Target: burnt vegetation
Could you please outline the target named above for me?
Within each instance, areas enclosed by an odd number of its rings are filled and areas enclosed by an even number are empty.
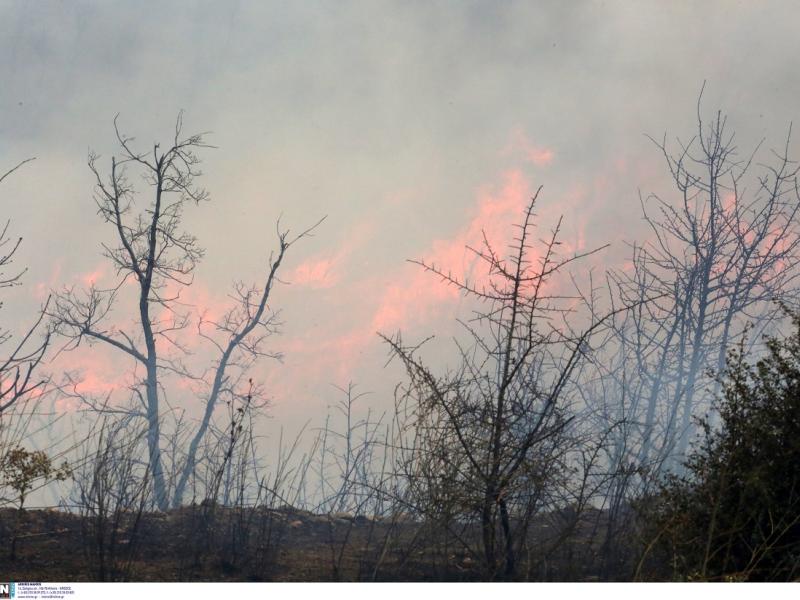
[[[374,410],[371,397],[354,384],[342,389],[326,420],[274,441],[269,452],[256,430],[269,405],[258,372],[281,367],[272,337],[279,333],[279,276],[295,246],[318,231],[321,219],[294,232],[278,223],[260,282],[235,284],[230,309],[214,321],[181,301],[205,252],[197,238],[182,229],[184,213],[211,198],[200,185],[200,154],[211,148],[203,135],[185,135],[180,116],[167,144],[142,149],[114,123],[118,155],[108,160],[89,155],[97,214],[109,233],[103,252],[116,277],[112,285],[57,289],[31,316],[27,326],[0,330],[0,475],[5,506],[0,511],[0,530],[11,543],[0,555],[0,567],[13,579],[92,580],[334,580],[593,581],[638,580],[790,581],[800,579],[800,194],[789,134],[779,150],[740,152],[723,114],[704,120],[699,101],[695,137],[681,141],[654,140],[673,183],[671,191],[639,197],[648,238],[630,244],[630,266],[598,274],[589,266],[606,248],[570,253],[560,241],[561,221],[541,223],[536,211],[546,199],[540,187],[500,248],[487,239],[470,251],[475,262],[469,278],[424,260],[413,261],[438,285],[455,287],[473,309],[449,347],[432,338],[410,340],[400,332],[380,332],[390,362],[403,369],[388,413]],[[101,397],[81,393],[80,373],[44,374],[45,358],[89,344],[94,351],[115,353],[128,373],[129,388]],[[0,289],[21,285],[26,271],[12,263],[19,245],[8,222],[0,231]],[[45,432],[66,414],[53,406],[66,398],[74,405],[72,434],[55,440]],[[26,508],[32,493],[53,489],[60,501],[48,509]],[[193,412],[178,401],[177,386],[190,389],[201,407]],[[188,338],[205,346],[201,353],[189,348]],[[0,177],[1,182],[26,164],[26,160]]]

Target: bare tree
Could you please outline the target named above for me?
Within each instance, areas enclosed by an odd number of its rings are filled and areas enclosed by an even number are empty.
[[[458,343],[459,365],[444,375],[436,375],[420,357],[419,346],[406,346],[399,337],[385,338],[406,369],[409,380],[404,393],[415,401],[416,440],[422,440],[421,453],[434,467],[417,471],[429,482],[432,503],[452,506],[464,518],[470,514],[478,517],[483,561],[489,578],[498,575],[498,558],[504,562],[503,577],[514,577],[520,548],[527,543],[527,530],[531,516],[542,507],[549,488],[565,474],[565,449],[572,419],[567,385],[589,347],[589,339],[605,319],[594,319],[580,332],[569,325],[568,315],[575,300],[554,289],[554,277],[573,262],[597,251],[558,258],[560,222],[538,249],[534,244],[534,210],[539,190],[526,210],[508,259],[502,258],[485,238],[483,247],[472,251],[488,271],[484,286],[454,276],[434,265],[419,261],[419,265],[483,304],[471,322],[464,324],[470,341],[469,345]]]
[[[104,254],[116,270],[117,282],[105,290],[92,285],[86,290],[66,289],[55,296],[55,307],[50,311],[56,332],[67,339],[66,349],[73,349],[84,341],[101,343],[133,361],[136,373],[143,371],[132,386],[132,395],[138,407],[130,410],[147,420],[147,443],[156,505],[162,510],[182,502],[186,483],[196,469],[198,449],[208,429],[221,395],[241,395],[242,376],[252,361],[267,354],[262,348],[264,338],[275,330],[274,313],[269,307],[270,296],[286,251],[298,240],[310,234],[312,228],[292,237],[278,225],[278,250],[270,256],[263,285],[250,288],[237,285],[239,303],[218,323],[199,322],[198,336],[213,343],[220,356],[206,372],[193,376],[180,359],[189,353],[176,336],[191,325],[190,315],[180,301],[181,290],[192,284],[195,268],[204,253],[195,237],[181,229],[183,212],[187,206],[208,200],[209,194],[196,181],[200,175],[198,151],[209,147],[201,133],[183,138],[182,117],[178,117],[172,141],[165,147],[155,144],[149,153],[134,149],[134,139],[121,133],[115,119],[114,126],[121,157],[112,157],[109,175],[101,175],[98,155],[90,154],[89,167],[96,178],[95,199],[101,218],[114,233],[115,242],[103,245]],[[169,371],[208,384],[204,411],[184,457],[173,457],[173,469],[178,482],[172,490],[165,474],[162,452],[164,405],[163,375]],[[135,292],[135,316],[126,328],[111,322],[110,314],[131,281]],[[149,200],[143,203],[127,172],[139,172],[149,189]],[[172,349],[171,354],[159,352],[159,342]]]
[[[43,309],[31,327],[27,329],[18,341],[13,341],[13,333],[6,329],[0,329],[0,345],[10,345],[10,352],[0,359],[0,415],[17,402],[41,391],[47,379],[35,377],[35,373],[44,356],[50,341],[49,331],[39,340],[35,340],[35,334],[39,329],[45,314]],[[25,269],[6,272],[13,264],[14,256],[22,242],[22,238],[13,239],[9,237],[10,221],[7,221],[0,232],[0,289],[20,285]],[[0,183],[22,166],[35,159],[31,158],[23,161],[0,176]],[[49,297],[44,310],[50,302]]]
[[[750,154],[740,159],[733,134],[727,131],[727,118],[719,112],[709,124],[701,116],[701,92],[697,107],[697,135],[687,142],[678,141],[675,154],[669,150],[666,140],[654,141],[663,154],[678,193],[674,200],[651,194],[641,200],[643,215],[653,237],[649,242],[632,246],[632,269],[615,273],[612,277],[617,296],[626,305],[637,305],[637,309],[621,314],[614,327],[621,370],[606,371],[617,384],[616,398],[626,400],[625,419],[636,423],[640,440],[627,442],[637,464],[651,464],[657,472],[663,460],[683,457],[693,434],[692,416],[704,408],[699,392],[710,384],[710,397],[720,390],[708,373],[722,371],[730,344],[749,322],[763,331],[778,313],[777,300],[796,301],[800,242],[798,164],[789,158],[791,127],[782,150],[773,150],[770,163],[756,162],[760,145]]]

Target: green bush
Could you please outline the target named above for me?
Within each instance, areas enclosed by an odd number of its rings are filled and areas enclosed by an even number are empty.
[[[794,334],[785,338],[767,338],[765,357],[750,365],[741,349],[731,353],[723,383],[723,393],[717,401],[718,416],[713,426],[708,418],[701,420],[703,438],[687,458],[685,475],[668,477],[646,511],[646,519],[649,541],[644,565],[660,564],[655,576],[662,578],[713,580],[794,580],[800,577],[800,313],[786,313],[791,317]]]

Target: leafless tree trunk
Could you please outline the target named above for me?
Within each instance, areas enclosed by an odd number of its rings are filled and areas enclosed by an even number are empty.
[[[422,450],[443,463],[435,478],[450,474],[446,487],[460,489],[466,511],[478,513],[484,564],[490,579],[500,574],[499,560],[503,561],[502,577],[511,578],[515,574],[519,549],[524,543],[532,505],[528,499],[560,474],[557,456],[565,442],[567,428],[575,416],[570,414],[567,385],[589,347],[588,341],[606,319],[594,319],[584,330],[575,332],[566,320],[569,298],[552,290],[552,278],[570,263],[596,251],[558,259],[559,223],[536,257],[533,244],[533,212],[539,191],[524,214],[509,260],[501,258],[487,240],[475,256],[487,267],[488,277],[483,287],[456,277],[422,261],[420,265],[485,306],[466,327],[473,344],[469,347],[459,345],[460,364],[454,371],[439,377],[418,358],[418,347],[404,345],[400,337],[385,338],[394,353],[404,363],[409,379],[407,393],[414,397],[418,407],[415,415],[423,434],[433,445]],[[560,328],[555,321],[565,319]]]
[[[269,262],[265,283],[258,293],[255,288],[236,287],[240,298],[239,306],[232,309],[221,323],[199,323],[198,332],[201,337],[214,343],[221,355],[214,366],[201,375],[192,375],[179,358],[187,353],[175,336],[190,325],[189,313],[181,312],[180,290],[192,284],[196,265],[205,253],[194,236],[180,229],[185,206],[206,201],[209,193],[196,185],[196,178],[201,175],[197,151],[208,147],[201,134],[182,137],[182,119],[179,115],[173,138],[165,150],[157,143],[149,154],[133,148],[133,138],[121,134],[115,118],[115,130],[121,153],[121,159],[112,158],[109,176],[101,175],[96,154],[90,155],[89,166],[96,179],[95,200],[101,216],[114,232],[115,242],[104,246],[105,254],[119,275],[116,284],[108,289],[100,289],[93,285],[86,291],[67,289],[56,295],[55,307],[50,312],[56,331],[67,339],[66,349],[77,347],[82,341],[99,342],[125,355],[145,373],[131,391],[141,406],[139,413],[147,420],[148,451],[156,505],[163,510],[182,501],[186,483],[196,467],[198,447],[206,434],[221,394],[237,394],[236,388],[253,359],[267,354],[260,349],[264,337],[275,330],[268,303],[278,270],[289,247],[312,230],[290,237],[288,231],[278,231],[279,251]],[[210,372],[214,378],[205,399],[205,410],[182,464],[175,488],[166,479],[162,456],[162,373],[168,371],[203,382]],[[127,288],[128,281],[134,284],[137,314],[129,331],[109,321],[109,314]],[[129,168],[140,172],[150,189],[151,199],[142,206],[139,199],[141,195],[127,177]],[[178,356],[160,356],[158,341],[176,349]],[[215,327],[215,334],[228,337],[221,343],[202,328],[209,325]],[[163,319],[159,311],[170,316]]]
[[[777,317],[777,301],[796,301],[800,254],[800,193],[797,182],[798,165],[789,158],[791,127],[783,149],[773,152],[770,165],[755,161],[760,147],[741,159],[724,115],[718,112],[710,123],[701,118],[701,93],[697,109],[697,135],[687,142],[677,141],[677,151],[672,153],[665,139],[655,142],[665,159],[678,195],[671,199],[652,194],[641,200],[643,216],[650,229],[651,240],[632,247],[631,269],[613,272],[611,284],[614,296],[627,306],[640,302],[637,309],[620,315],[613,325],[614,337],[607,346],[620,355],[617,370],[605,368],[605,376],[616,382],[616,397],[627,404],[614,414],[636,424],[636,439],[625,439],[627,459],[658,473],[664,464],[677,469],[693,436],[692,418],[720,388],[708,374],[721,372],[733,340],[750,324],[763,331]],[[709,394],[699,394],[706,387]]]

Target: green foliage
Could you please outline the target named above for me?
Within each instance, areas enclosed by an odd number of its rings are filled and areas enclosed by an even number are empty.
[[[55,467],[50,457],[43,451],[29,451],[17,445],[6,452],[0,464],[0,476],[4,485],[11,488],[16,492],[20,508],[23,507],[27,494],[32,488],[35,481],[42,479],[46,481],[64,481],[72,473],[66,462],[61,467]]]
[[[671,568],[670,575],[661,570],[660,576],[684,579],[723,580],[792,580],[800,577],[800,314],[789,313],[795,331],[785,339],[769,338],[766,342],[766,355],[754,365],[748,363],[741,348],[731,353],[723,385],[723,393],[717,404],[718,424],[714,426],[707,418],[701,421],[704,434],[702,442],[695,447],[686,462],[686,475],[668,477],[653,505],[648,509],[651,538],[650,550]]]

